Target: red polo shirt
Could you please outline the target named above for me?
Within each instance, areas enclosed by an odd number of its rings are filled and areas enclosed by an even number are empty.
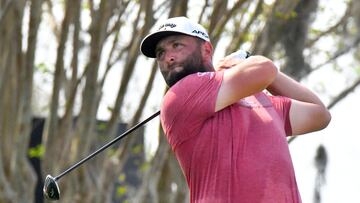
[[[291,134],[291,130],[288,113],[290,108],[291,102],[290,98],[269,96],[262,92],[243,99],[217,112],[214,111],[217,94],[223,78],[223,72],[209,72],[190,75],[177,82],[165,95],[161,111],[161,122],[169,143],[179,162],[189,187],[191,202],[217,203],[226,202],[256,203],[260,202],[269,203],[300,203],[301,199],[298,190],[286,136]]]

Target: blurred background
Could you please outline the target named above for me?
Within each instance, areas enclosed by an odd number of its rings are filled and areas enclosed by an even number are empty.
[[[360,203],[359,121],[360,81],[360,1],[352,0],[201,0],[26,0],[0,0],[0,202],[10,203],[29,202],[44,202],[41,189],[46,174],[57,175],[128,128],[146,118],[159,109],[166,86],[154,60],[143,57],[138,49],[142,38],[157,27],[162,19],[175,16],[187,16],[205,26],[208,31],[215,50],[214,63],[229,53],[241,49],[271,58],[281,70],[317,93],[332,112],[332,121],[326,130],[288,139],[299,187],[304,203]],[[145,126],[60,180],[61,202],[150,202],[189,202],[189,194],[185,180],[163,135],[158,117]]]

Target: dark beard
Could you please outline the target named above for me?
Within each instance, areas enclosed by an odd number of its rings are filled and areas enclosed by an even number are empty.
[[[166,73],[162,73],[167,84],[170,87],[183,78],[189,75],[199,72],[206,72],[208,71],[202,61],[202,58],[199,50],[198,50],[189,55],[189,57],[181,63],[174,64],[172,65],[173,67],[180,66],[184,68],[179,72],[171,74],[170,75],[166,77]]]

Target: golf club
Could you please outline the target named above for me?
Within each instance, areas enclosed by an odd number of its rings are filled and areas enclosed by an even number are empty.
[[[113,139],[113,140],[109,142],[97,150],[81,160],[57,176],[54,177],[50,175],[47,175],[45,180],[43,189],[43,193],[46,199],[51,200],[59,200],[60,198],[60,190],[57,182],[60,178],[69,173],[73,170],[78,167],[82,164],[107,148],[127,135],[154,118],[160,114],[160,111],[158,111],[148,118],[129,129],[127,131]]]

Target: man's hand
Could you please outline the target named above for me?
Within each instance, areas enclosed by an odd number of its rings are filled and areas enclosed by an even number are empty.
[[[227,56],[219,60],[219,62],[215,65],[214,69],[217,71],[219,71],[223,70],[228,69],[244,61],[244,59],[239,59]]]
[[[265,57],[261,56],[252,56],[245,60],[241,59],[228,59],[226,56],[224,61],[217,67],[219,68],[228,69],[223,71],[223,79],[221,85],[219,89],[215,107],[215,111],[219,111],[224,108],[232,104],[237,102],[241,99],[259,92],[262,91],[270,85],[274,80],[276,76],[278,71],[276,67],[271,60]],[[237,63],[234,65],[232,64]]]
[[[249,53],[245,51],[241,50],[237,50],[239,51],[234,52],[231,54],[219,60],[219,62],[215,65],[214,69],[217,71],[224,70],[224,69],[228,69],[244,61],[249,55]]]

